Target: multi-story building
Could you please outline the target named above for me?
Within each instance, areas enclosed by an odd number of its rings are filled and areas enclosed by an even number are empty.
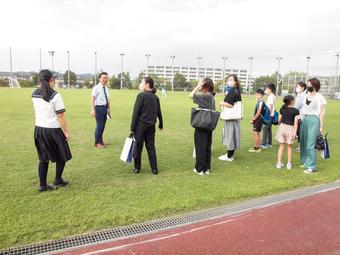
[[[337,80],[335,80],[335,76],[309,76],[309,78],[315,77],[319,79],[321,84],[320,93],[327,97],[331,97],[331,98],[335,96],[338,91],[339,93],[340,83],[340,75]],[[338,84],[335,84],[336,83]]]
[[[179,73],[185,76],[187,80],[191,81],[192,80],[197,80],[203,77],[207,77],[211,78],[214,82],[218,81],[223,80],[223,74],[225,77],[230,74],[236,74],[238,77],[245,92],[249,83],[251,92],[252,90],[254,81],[254,77],[248,77],[248,71],[244,69],[225,69],[224,74],[222,68],[217,68],[207,67],[209,68],[201,67],[200,68],[196,67],[164,66],[159,65],[157,66],[148,66],[148,74],[153,74],[166,79],[171,80],[173,75],[175,76],[176,73]]]

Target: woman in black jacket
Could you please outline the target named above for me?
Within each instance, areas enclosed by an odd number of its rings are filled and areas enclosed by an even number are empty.
[[[156,154],[155,141],[155,133],[156,129],[155,126],[158,116],[159,122],[159,130],[163,130],[163,122],[159,99],[155,94],[156,90],[153,79],[149,77],[142,78],[139,88],[142,92],[137,96],[133,112],[131,124],[131,132],[133,133],[136,140],[136,145],[134,153],[134,171],[136,174],[140,172],[141,168],[141,157],[144,141],[147,150],[152,173],[156,175],[158,174],[157,158]]]

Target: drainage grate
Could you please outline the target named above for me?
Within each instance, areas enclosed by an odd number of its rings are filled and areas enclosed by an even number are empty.
[[[333,189],[340,188],[340,181],[337,182],[310,187],[261,198],[219,207],[200,211],[181,215],[157,220],[139,224],[135,224],[127,226],[76,236],[54,241],[50,241],[45,243],[41,243],[18,247],[0,251],[0,255],[40,254],[47,253],[60,252],[64,250],[81,246],[109,241],[136,236],[142,234],[163,230],[198,222],[217,218],[225,216],[229,216],[278,204],[294,200]]]

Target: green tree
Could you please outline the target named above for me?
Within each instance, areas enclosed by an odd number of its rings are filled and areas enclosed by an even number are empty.
[[[74,72],[70,71],[70,83],[71,85],[75,85],[77,81],[77,76]],[[68,83],[68,72],[67,70],[64,74],[63,79],[64,77],[64,84],[67,85]]]
[[[176,73],[174,77],[174,88],[185,88],[189,85],[188,84],[186,80],[186,78],[183,74],[177,73]]]
[[[9,85],[7,81],[3,79],[0,79],[0,87],[8,87]]]
[[[90,88],[91,86],[91,84],[90,80],[86,79],[88,80],[84,80],[83,85],[80,87]]]
[[[32,80],[35,85],[38,85],[38,74],[34,74],[32,77]]]
[[[264,89],[267,84],[272,83],[276,85],[277,77],[276,78],[276,73],[275,73],[270,76],[261,76],[255,79],[254,84],[253,91],[255,92],[258,88]]]
[[[118,79],[121,80],[121,75],[123,78],[123,88],[130,88],[128,89],[132,88],[132,84],[129,72],[124,72],[121,74],[120,72],[117,76]],[[120,89],[120,84],[119,87]]]
[[[120,89],[120,78],[119,78],[114,75],[110,78],[109,83],[110,87],[113,89]]]
[[[33,80],[20,80],[19,82],[21,87],[33,87],[37,86],[36,82],[35,84]]]

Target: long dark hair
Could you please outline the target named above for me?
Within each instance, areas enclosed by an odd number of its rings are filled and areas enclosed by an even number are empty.
[[[230,77],[234,77],[233,78],[236,84],[236,88],[239,89],[240,89],[240,82],[236,74],[231,74],[227,76],[227,81]]]
[[[153,79],[150,77],[144,77],[144,81],[147,85],[148,83],[151,90],[152,88],[152,93],[156,94],[155,93],[157,92],[157,88],[155,87]]]
[[[282,109],[286,109],[291,103],[295,99],[293,95],[288,95],[284,96],[283,100],[284,104],[283,103]]]
[[[202,88],[202,89],[208,91],[206,92],[213,94],[211,95],[215,95],[214,88],[214,84],[212,80],[213,79],[211,79],[207,77],[205,79],[204,77],[204,82]]]
[[[50,86],[49,83],[49,82],[53,77],[53,76],[52,72],[46,69],[42,70],[41,70],[39,74],[39,82],[42,95],[44,101],[49,102],[51,94],[53,93],[53,91]]]
[[[305,91],[307,86],[305,82],[301,81],[296,84],[299,85],[302,89],[303,87],[303,91]]]

